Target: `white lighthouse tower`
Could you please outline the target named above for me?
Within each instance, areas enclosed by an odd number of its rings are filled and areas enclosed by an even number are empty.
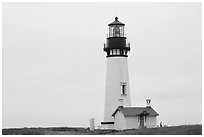
[[[119,21],[118,22],[118,17],[115,17],[115,21],[109,24],[108,23],[109,28],[109,32],[108,36],[104,45],[104,50],[107,54],[107,63],[106,78],[105,97],[104,116],[104,120],[105,121],[101,122],[103,128],[113,128],[114,122],[112,115],[118,106],[131,106],[130,93],[129,87],[130,83],[129,84],[128,68],[128,64],[127,60],[128,56],[128,52],[130,51],[130,44],[126,43],[126,39],[124,31],[124,28],[125,24],[124,24]]]

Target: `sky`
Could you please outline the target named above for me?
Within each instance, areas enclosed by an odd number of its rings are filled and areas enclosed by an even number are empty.
[[[127,35],[127,40],[131,45],[131,50],[128,57],[129,78],[130,86],[131,102],[132,106],[146,106],[145,98],[151,98],[151,105],[159,114],[157,121],[158,125],[161,121],[165,125],[202,124],[202,86],[201,82],[202,76],[201,61],[202,11],[201,3],[147,3],[149,2],[141,3],[137,2],[131,3],[84,3],[80,3],[2,3],[2,124],[2,128],[11,127],[52,127],[56,126],[85,127],[89,126],[89,119],[94,117],[96,126],[99,126],[103,118],[105,95],[106,55],[103,51],[103,45],[106,40],[108,32],[108,24],[114,21],[115,16],[118,16],[118,20],[125,23],[125,32]]]

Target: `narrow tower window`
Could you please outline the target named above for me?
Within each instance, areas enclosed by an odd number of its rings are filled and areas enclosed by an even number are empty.
[[[125,82],[121,82],[121,95],[127,95],[126,91],[126,87],[127,83]]]

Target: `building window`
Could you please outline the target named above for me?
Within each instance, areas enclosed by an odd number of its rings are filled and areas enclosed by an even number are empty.
[[[121,82],[121,95],[127,95],[126,91],[126,87],[127,83],[125,82]]]

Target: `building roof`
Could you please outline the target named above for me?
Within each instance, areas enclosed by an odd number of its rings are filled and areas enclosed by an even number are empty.
[[[112,116],[116,116],[114,115],[119,111],[121,111],[125,117],[131,117],[141,115],[156,116],[160,115],[152,108],[150,107],[125,107],[119,106],[114,112],[112,115]]]
[[[125,26],[125,24],[119,21],[118,22],[118,17],[115,17],[115,21],[109,24],[108,25],[108,26],[117,25]]]

